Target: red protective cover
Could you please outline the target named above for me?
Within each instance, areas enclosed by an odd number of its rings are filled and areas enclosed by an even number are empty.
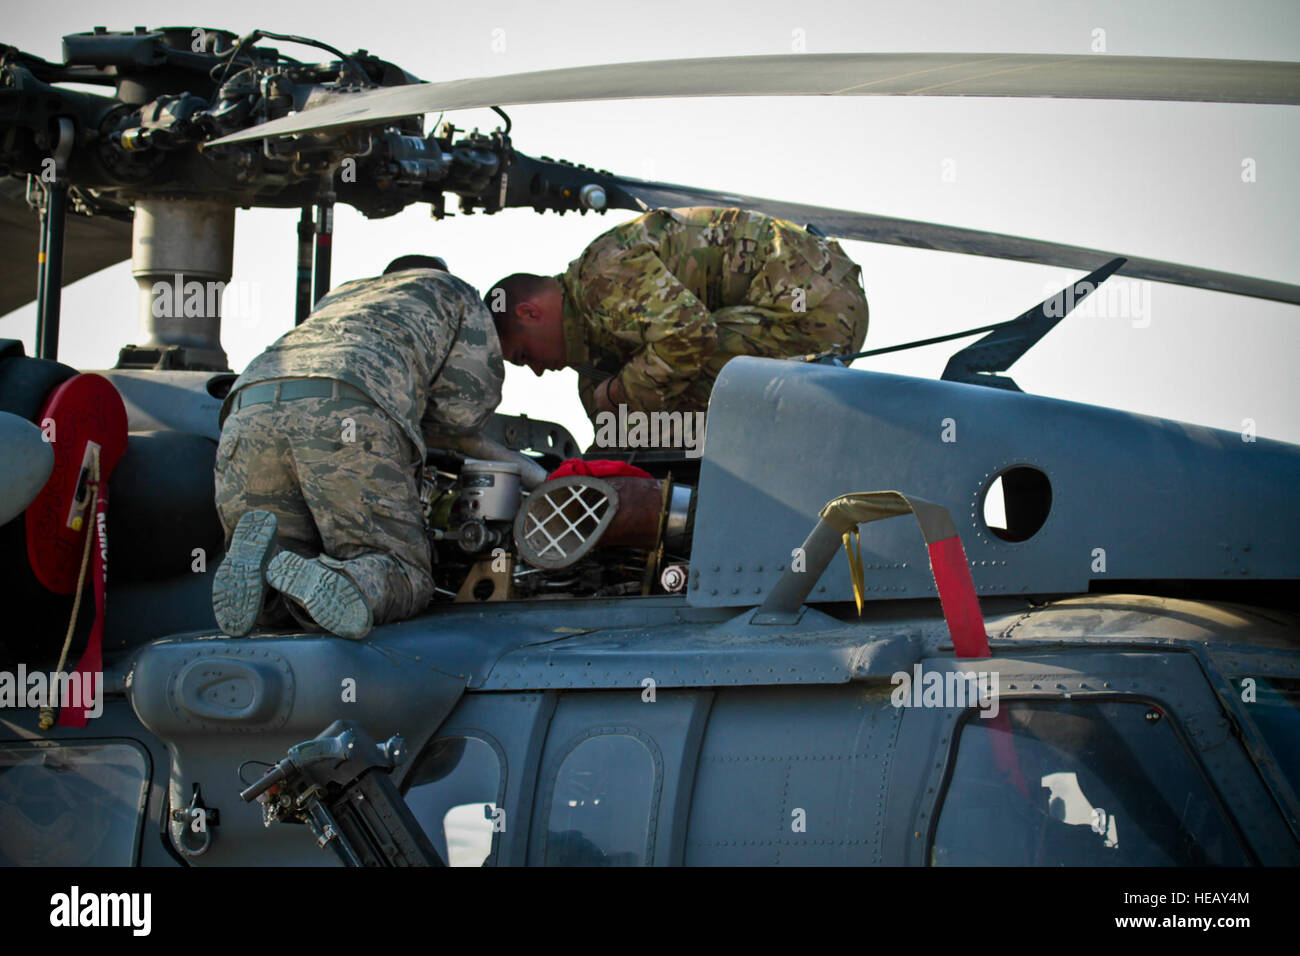
[[[104,487],[127,446],[127,416],[120,394],[105,377],[83,373],[68,380],[52,392],[37,423],[45,430],[52,420],[55,463],[50,478],[25,512],[28,559],[36,578],[52,592],[66,594],[75,591],[87,532],[91,533],[97,517],[86,510],[79,532],[66,526],[88,440],[100,445],[100,476]]]
[[[623,476],[649,478],[654,477],[642,469],[624,462],[609,460],[587,460],[573,458],[565,461],[548,476],[547,480],[576,475],[601,478],[613,476]]]

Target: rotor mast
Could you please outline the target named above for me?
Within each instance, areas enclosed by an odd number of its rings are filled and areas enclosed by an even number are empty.
[[[221,297],[232,275],[235,208],[224,201],[166,198],[140,198],[135,201],[132,250],[132,273],[139,287],[140,330],[147,337],[141,345],[127,347],[134,352],[132,365],[143,350],[157,352],[155,367],[228,371],[228,358],[220,343]]]

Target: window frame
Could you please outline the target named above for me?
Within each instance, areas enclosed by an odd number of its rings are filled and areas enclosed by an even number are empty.
[[[931,658],[920,661],[923,671],[937,672],[999,670],[999,702],[1112,700],[1158,706],[1169,718],[1194,765],[1250,860],[1265,865],[1297,865],[1300,861],[1300,844],[1292,838],[1281,814],[1251,813],[1244,818],[1233,811],[1234,806],[1260,806],[1272,799],[1213,692],[1195,655],[1180,650],[1128,648],[1109,650],[1043,652],[1017,648],[1017,657],[996,656],[984,659]],[[885,863],[929,867],[936,828],[955,768],[961,723],[978,708],[904,708],[889,787]]]
[[[498,764],[498,782],[494,805],[504,810],[508,789],[508,764],[506,750],[493,735],[479,727],[454,726],[449,724],[438,728],[422,749],[420,756],[411,762],[411,769],[418,765],[419,761],[436,742],[451,738],[472,738],[487,744],[496,756]],[[507,809],[505,831],[493,829],[490,851],[482,866],[491,867],[498,866],[503,833],[508,832],[510,827],[510,815]],[[409,772],[400,789],[402,799],[406,800],[411,787],[409,783],[410,777]],[[439,821],[439,826],[443,826],[445,835],[444,821]],[[450,859],[444,861],[450,867]]]
[[[549,842],[549,826],[560,772],[568,758],[587,741],[601,737],[626,736],[635,739],[644,747],[651,762],[652,778],[648,816],[642,866],[653,866],[659,820],[659,814],[664,782],[664,760],[656,741],[642,730],[630,725],[607,725],[591,728],[568,739],[560,749],[558,759],[553,760],[546,775],[542,798],[535,824],[539,832],[539,863],[545,866]]]
[[[130,861],[121,866],[133,868],[141,866],[143,838],[147,828],[150,795],[154,785],[154,762],[148,748],[137,739],[126,737],[68,737],[22,739],[20,738],[0,739],[0,747],[25,747],[36,751],[74,748],[83,748],[124,745],[134,750],[143,758],[144,766],[143,786],[135,808],[136,816],[135,830],[130,844],[131,850]]]
[[[531,763],[524,769],[520,792],[530,793],[528,830],[515,829],[514,850],[519,856],[511,861],[532,866],[544,865],[546,834],[558,768],[578,740],[589,735],[631,729],[643,744],[652,741],[658,774],[653,828],[654,844],[648,866],[679,866],[684,860],[696,770],[714,696],[712,688],[658,686],[653,703],[648,700],[635,672],[627,672],[631,686],[621,689],[568,689],[548,693],[553,709],[533,722],[535,744],[528,752]]]
[[[1040,697],[1000,697],[1000,705],[1030,703],[1047,706],[1054,704],[1085,704],[1119,703],[1137,707],[1155,707],[1160,709],[1169,723],[1193,774],[1202,782],[1211,802],[1215,805],[1250,865],[1258,865],[1259,861],[1237,823],[1234,815],[1226,804],[1198,758],[1193,744],[1174,712],[1164,703],[1144,696],[1123,694],[1111,695],[1095,695],[1046,698]],[[976,709],[966,708],[954,723],[953,736],[943,784],[943,791],[930,817],[930,826],[925,845],[925,865],[932,866],[934,844],[937,836],[938,826],[953,779],[963,730],[970,722],[981,720]]]
[[[1240,699],[1240,680],[1247,677],[1259,677],[1296,680],[1300,678],[1296,665],[1296,654],[1293,649],[1277,650],[1211,645],[1202,652],[1206,672],[1221,704],[1237,722],[1241,730],[1240,739],[1286,820],[1293,838],[1300,843],[1300,795],[1273,758],[1272,746],[1255,721],[1251,707]]]

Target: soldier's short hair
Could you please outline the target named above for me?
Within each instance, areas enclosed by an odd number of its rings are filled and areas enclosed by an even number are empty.
[[[446,262],[440,257],[415,254],[399,256],[387,265],[382,274],[387,275],[394,272],[412,269],[434,269],[442,271],[449,271]]]
[[[492,286],[484,296],[484,301],[490,312],[500,335],[513,325],[516,307],[519,303],[529,301],[544,291],[549,280],[554,278],[525,273],[515,273],[500,280]]]

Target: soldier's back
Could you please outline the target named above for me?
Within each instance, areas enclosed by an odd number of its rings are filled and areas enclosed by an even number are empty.
[[[482,307],[474,288],[459,278],[438,270],[406,270],[379,277],[355,280],[341,285],[323,298],[308,319],[279,338],[249,364],[233,388],[273,379],[303,377],[338,379],[360,389],[410,433],[419,446],[418,423],[424,411],[428,386],[450,351],[465,317]]]

